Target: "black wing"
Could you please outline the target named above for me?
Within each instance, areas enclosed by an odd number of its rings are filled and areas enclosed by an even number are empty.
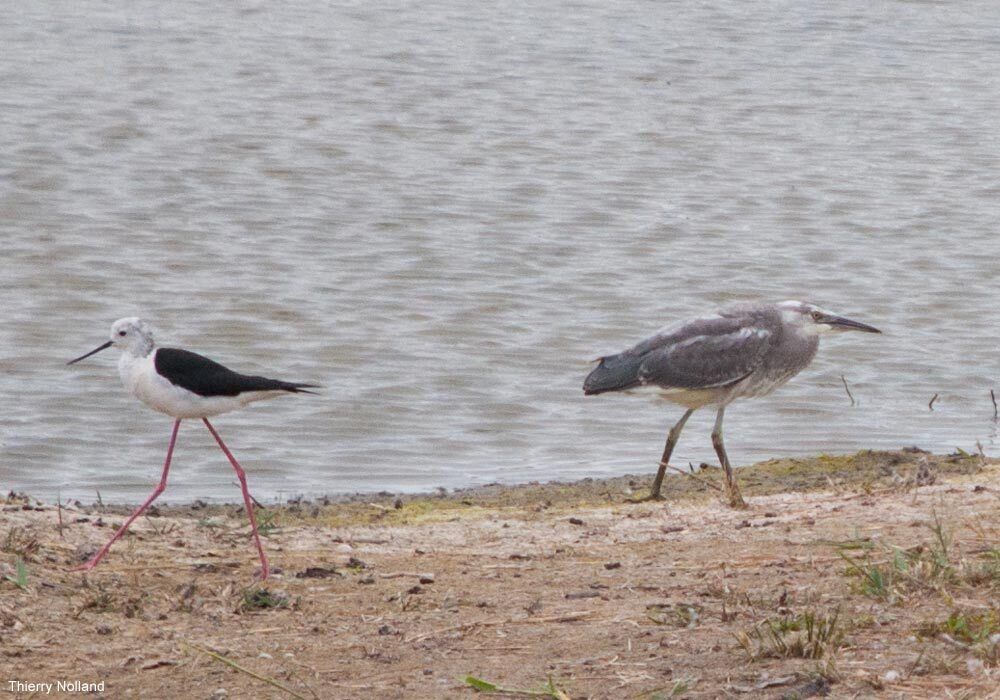
[[[318,387],[311,384],[294,383],[257,376],[239,374],[212,360],[196,353],[177,348],[158,348],[154,360],[156,372],[172,383],[201,396],[235,396],[245,392],[258,391],[286,391],[294,393],[312,393],[305,390]]]

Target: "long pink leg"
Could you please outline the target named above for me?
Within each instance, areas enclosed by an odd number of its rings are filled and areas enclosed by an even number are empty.
[[[148,508],[148,507],[166,488],[168,473],[181,420],[177,419],[174,424],[168,448],[160,482],[156,488],[149,497],[128,519],[117,531],[104,547],[95,554],[89,561],[73,569],[79,571],[92,570],[108,552],[111,547],[127,530],[133,521]]]
[[[207,418],[202,418],[205,424],[229,460],[235,470],[241,485],[245,505],[252,528],[252,534],[255,541],[262,567],[261,580],[267,580],[269,573],[269,566],[257,530],[257,526],[250,494],[247,485],[246,476],[244,471]]]

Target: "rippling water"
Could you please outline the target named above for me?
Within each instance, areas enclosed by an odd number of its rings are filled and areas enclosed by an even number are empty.
[[[1000,11],[993,3],[849,2],[817,7],[797,2],[401,2],[223,4],[199,1],[22,4],[0,24],[0,279],[5,307],[0,332],[0,485],[39,495],[138,501],[157,480],[171,421],[134,403],[121,389],[111,351],[69,368],[63,363],[103,341],[114,318],[139,314],[156,324],[161,343],[184,345],[241,370],[325,385],[320,397],[288,397],[214,421],[251,474],[251,486],[260,499],[362,490],[408,490],[652,471],[678,409],[627,396],[582,397],[581,382],[594,356],[623,349],[670,321],[732,299],[804,298],[883,328],[885,336],[845,335],[826,340],[815,363],[789,385],[764,399],[734,405],[727,414],[728,445],[734,461],[917,444],[925,448],[1000,451],[989,393],[1000,368],[997,222],[1000,218]],[[230,468],[202,425],[184,423],[167,498],[239,499]],[[708,411],[693,417],[675,454],[678,462],[714,461]],[[840,382],[843,373],[860,405],[851,408]]]

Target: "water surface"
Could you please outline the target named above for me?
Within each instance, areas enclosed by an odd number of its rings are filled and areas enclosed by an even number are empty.
[[[734,299],[806,299],[883,328],[885,336],[846,335],[826,340],[814,365],[769,398],[734,405],[727,413],[727,440],[733,461],[903,446],[1000,452],[990,396],[1000,365],[996,226],[1000,213],[1000,8],[991,3],[849,2],[819,7],[796,2],[460,2],[219,5],[194,0],[170,3],[57,2],[20,6],[0,24],[0,280],[5,306],[0,332],[0,486],[42,495],[137,502],[157,481],[171,423],[123,394],[110,351],[69,368],[63,363],[103,341],[114,318],[139,314],[156,325],[162,343],[183,345],[241,370],[325,385],[320,397],[290,397],[216,419],[215,424],[251,474],[251,486],[260,499],[362,490],[407,490],[653,471],[676,408],[628,396],[583,397],[580,387],[591,358],[627,347],[670,321]],[[239,499],[231,469],[202,425],[183,424],[167,499]],[[713,461],[709,411],[693,417],[675,454],[678,463]],[[843,374],[860,404],[852,408],[840,381]]]

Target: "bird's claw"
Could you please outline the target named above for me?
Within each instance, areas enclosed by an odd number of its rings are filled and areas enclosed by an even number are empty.
[[[749,508],[749,506],[743,498],[741,494],[737,493],[733,494],[729,495],[728,505],[732,508],[741,510],[745,510]]]

